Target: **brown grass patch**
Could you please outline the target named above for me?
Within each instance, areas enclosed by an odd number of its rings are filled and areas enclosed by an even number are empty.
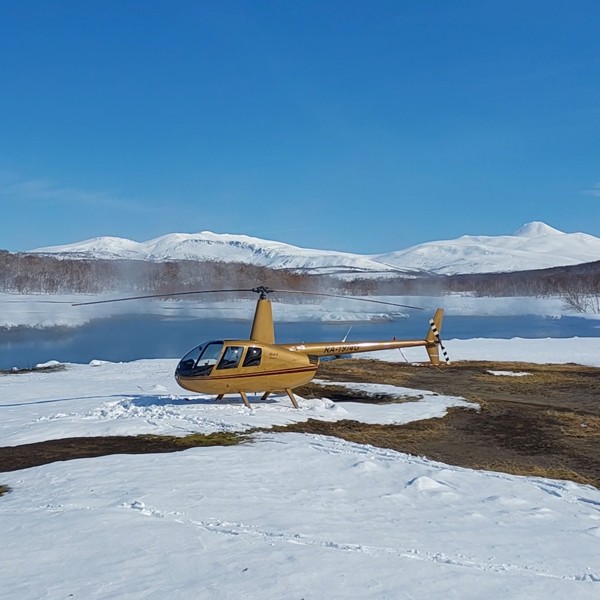
[[[565,411],[549,410],[545,413],[560,425],[562,431],[567,437],[582,438],[589,438],[590,442],[600,442],[600,417],[587,414],[581,414]]]
[[[164,443],[169,442],[181,449],[199,447],[222,446],[228,446],[240,444],[248,439],[247,435],[233,432],[215,432],[208,434],[203,434],[197,433],[181,437],[162,435],[141,435],[136,437],[152,442]]]
[[[10,492],[10,488],[8,486],[0,485],[0,497],[9,492]]]
[[[368,445],[410,453],[418,454],[418,448],[427,440],[441,435],[446,432],[448,426],[444,419],[433,418],[413,422],[402,425],[367,424],[351,420],[344,420],[333,422],[329,422],[311,419],[304,422],[294,423],[283,426],[275,426],[265,431],[305,433],[337,437],[353,443]]]

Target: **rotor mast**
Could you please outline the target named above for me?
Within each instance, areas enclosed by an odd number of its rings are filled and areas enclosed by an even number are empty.
[[[274,324],[272,313],[272,304],[270,299],[266,295],[273,290],[266,287],[262,286],[251,290],[260,294],[256,307],[250,335],[250,339],[259,342],[267,344],[275,344]]]

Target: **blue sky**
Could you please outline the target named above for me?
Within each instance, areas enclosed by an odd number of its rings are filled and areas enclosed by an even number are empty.
[[[338,1],[285,0],[275,1],[63,1],[1,0],[0,19],[0,248],[16,251],[110,235],[142,241],[171,232],[241,233],[309,247],[371,253],[402,249],[417,243],[467,234],[497,235],[512,233],[527,221],[540,220],[566,232],[583,231],[600,237],[600,4],[596,1]]]

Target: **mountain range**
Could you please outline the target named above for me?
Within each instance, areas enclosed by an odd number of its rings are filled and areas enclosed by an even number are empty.
[[[314,274],[357,275],[378,277],[403,274],[407,276],[425,272],[443,275],[474,273],[491,273],[520,271],[578,264],[600,260],[600,238],[584,233],[565,233],[537,220],[526,224],[512,235],[496,236],[477,236],[465,235],[456,239],[428,242],[390,253],[367,255],[303,248],[279,242],[264,240],[244,235],[218,234],[205,231],[192,234],[172,233],[144,242],[114,237],[100,237],[71,244],[34,249],[30,253],[49,254],[64,258],[141,260],[159,262],[188,260],[239,263]]]

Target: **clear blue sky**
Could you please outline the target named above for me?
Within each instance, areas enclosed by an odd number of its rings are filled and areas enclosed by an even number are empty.
[[[18,251],[110,234],[142,241],[171,232],[241,233],[309,247],[373,253],[402,249],[417,243],[467,234],[507,235],[528,221],[541,220],[563,231],[583,231],[600,237],[600,5],[599,1],[304,0],[252,1],[0,0],[0,248]]]

